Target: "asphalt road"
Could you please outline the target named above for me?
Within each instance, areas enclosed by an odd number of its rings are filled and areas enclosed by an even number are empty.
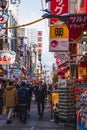
[[[77,129],[70,124],[63,124],[59,123],[59,124],[54,122],[54,120],[51,116],[51,114],[50,105],[49,107],[46,103],[45,108],[45,110],[44,115],[42,119],[38,119],[37,106],[37,104],[32,101],[30,116],[30,118],[28,119],[26,124],[21,123],[18,119],[19,118],[15,118],[11,119],[13,120],[12,124],[6,124],[6,120],[7,116],[6,114],[0,115],[0,130],[75,130]]]

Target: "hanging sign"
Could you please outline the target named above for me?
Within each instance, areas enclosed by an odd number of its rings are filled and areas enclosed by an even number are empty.
[[[24,38],[20,38],[20,56],[23,57],[24,45]]]
[[[4,65],[5,66],[13,64],[15,61],[16,53],[14,51],[0,50],[0,65]]]
[[[53,52],[58,51],[56,52],[61,51],[68,51],[68,30],[67,26],[59,26],[53,25],[55,26],[50,26],[50,38],[49,47],[49,51],[55,51]]]
[[[73,42],[74,41],[79,41],[80,40],[82,35],[83,35],[83,31],[87,31],[87,14],[85,13],[86,14],[83,13],[81,14],[71,14],[69,17],[69,41]]]
[[[68,13],[68,0],[51,0],[50,2],[50,6],[49,7],[51,12],[56,15],[61,15],[65,13]],[[59,22],[60,21],[56,18],[51,18],[50,20],[50,24],[54,24]]]

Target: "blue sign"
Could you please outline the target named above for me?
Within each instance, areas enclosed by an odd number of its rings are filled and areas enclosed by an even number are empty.
[[[26,73],[28,76],[30,74],[30,70],[27,70]]]

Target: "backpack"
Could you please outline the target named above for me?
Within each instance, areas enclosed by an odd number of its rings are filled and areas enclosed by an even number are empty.
[[[24,88],[20,88],[18,91],[18,104],[27,104],[27,90]]]

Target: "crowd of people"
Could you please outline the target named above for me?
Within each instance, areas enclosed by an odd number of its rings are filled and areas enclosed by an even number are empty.
[[[44,111],[45,100],[49,94],[52,90],[51,84],[49,87],[49,91],[47,88],[47,85],[41,81],[37,82],[39,83],[33,84],[28,83],[30,82],[21,81],[20,84],[15,83],[12,81],[8,80],[6,84],[2,83],[2,80],[0,80],[0,114],[4,113],[3,112],[3,108],[6,108],[7,119],[6,123],[8,124],[12,123],[12,118],[13,116],[17,116],[18,117],[20,122],[26,123],[27,119],[27,117],[28,119],[30,115],[31,103],[32,99],[32,95],[34,95],[35,99],[35,103],[37,103],[37,107],[39,119],[41,119],[43,117]]]

